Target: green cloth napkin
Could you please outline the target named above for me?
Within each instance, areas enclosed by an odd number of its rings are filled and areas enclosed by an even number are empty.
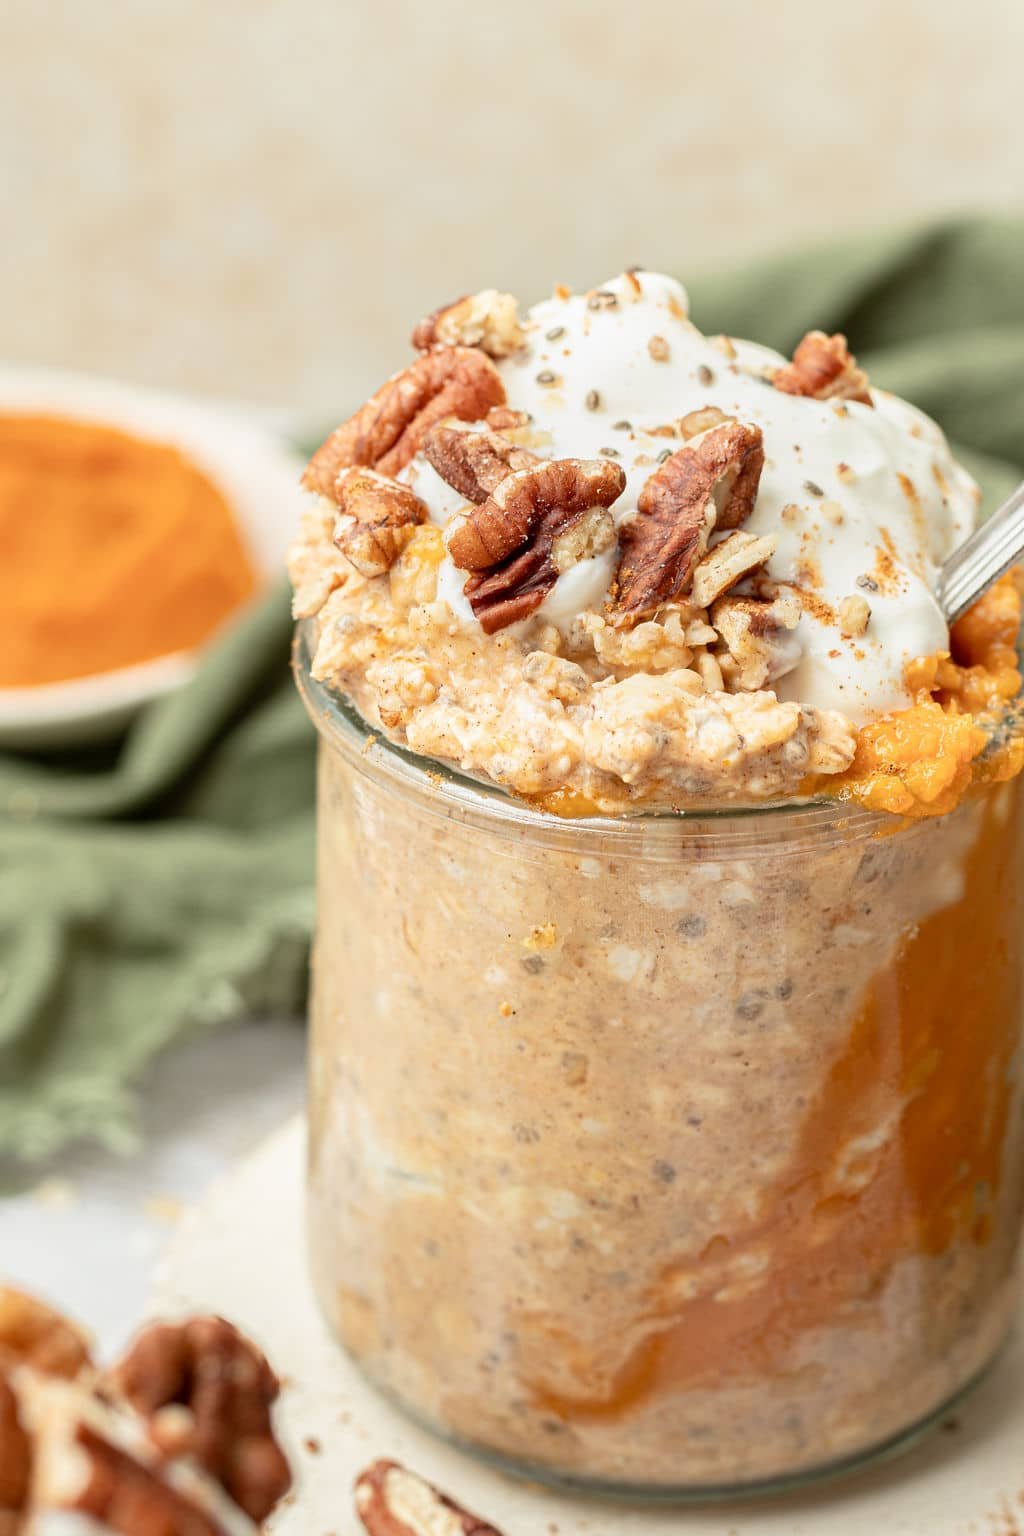
[[[191,685],[146,709],[116,748],[75,763],[0,755],[0,1153],[30,1162],[82,1137],[130,1150],[137,1126],[131,1083],[154,1053],[186,1032],[257,1014],[298,1012],[303,1003],[312,912],[314,736],[288,674],[289,600],[283,584],[215,647]]]
[[[253,1014],[301,1010],[313,900],[313,735],[286,673],[290,625],[283,587],[215,647],[191,686],[147,709],[113,748],[76,761],[0,756],[0,1153],[34,1161],[83,1136],[126,1149],[135,1135],[134,1080],[157,1051],[185,1033]],[[753,337],[788,352],[811,326],[845,331],[875,382],[905,394],[941,421],[994,505],[1024,473],[1024,220],[986,217],[878,234],[774,259],[691,283],[693,317],[703,329]],[[357,403],[341,398],[324,424],[331,425]]]

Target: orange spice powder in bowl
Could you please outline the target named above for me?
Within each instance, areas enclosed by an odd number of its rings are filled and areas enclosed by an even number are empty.
[[[0,688],[33,687],[106,672],[197,647],[254,592],[257,578],[247,546],[228,501],[211,479],[177,447],[141,438],[102,424],[54,416],[0,415],[0,612],[4,613],[5,641],[0,650]]]
[[[301,500],[298,461],[272,422],[264,430],[226,408],[88,376],[14,366],[0,368],[0,748],[49,747],[82,742],[120,727],[138,707],[186,682],[196,670],[203,650],[278,578]]]

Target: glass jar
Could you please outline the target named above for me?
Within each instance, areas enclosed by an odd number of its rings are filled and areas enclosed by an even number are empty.
[[[349,709],[312,680],[300,645],[299,684],[320,734],[319,883],[311,1053],[309,1243],[319,1302],[341,1341],[370,1377],[425,1424],[532,1477],[674,1499],[767,1488],[838,1470],[908,1440],[943,1412],[994,1356],[1012,1317],[1024,1167],[1020,1075],[1023,865],[1020,781],[985,788],[946,818],[907,824],[834,803],[721,814],[562,822],[375,739]]]

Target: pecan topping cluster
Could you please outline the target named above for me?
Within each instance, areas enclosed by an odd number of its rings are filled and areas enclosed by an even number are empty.
[[[311,458],[303,477],[304,486],[337,501],[337,481],[342,471],[359,465],[374,468],[384,475],[393,476],[413,459],[431,427],[450,415],[469,422],[484,417],[492,407],[506,404],[505,387],[492,361],[478,348],[449,345],[425,353],[403,371],[390,378],[355,415],[335,429]]]
[[[518,319],[516,300],[513,295],[490,289],[473,295],[467,295],[437,310],[418,323],[412,334],[412,344],[416,349],[425,351],[437,346],[476,346],[492,358],[503,358],[522,348],[526,338]]]
[[[334,542],[358,572],[369,578],[385,574],[400,555],[415,527],[428,521],[429,515],[426,505],[409,487],[371,468],[352,468],[340,474],[335,486],[340,517],[335,527]]]
[[[868,386],[868,377],[849,350],[846,337],[841,334],[828,335],[819,329],[807,333],[796,348],[791,362],[776,371],[772,379],[773,386],[780,392],[823,400],[852,400],[871,406],[872,401]]]
[[[513,296],[490,289],[446,304],[415,326],[411,341],[420,354],[406,369],[390,378],[359,411],[330,434],[308,464],[303,483],[335,503],[334,545],[367,580],[387,574],[430,513],[425,501],[397,478],[418,452],[469,505],[465,516],[445,532],[448,555],[466,577],[464,592],[484,632],[491,635],[536,613],[565,570],[618,544],[618,562],[602,626],[628,632],[684,598],[706,615],[773,556],[775,539],[741,532],[757,496],[764,460],[762,431],[708,403],[675,420],[638,429],[669,440],[639,495],[636,514],[616,528],[610,509],[627,487],[617,445],[601,446],[601,459],[545,459],[513,439],[532,419],[509,405],[496,362],[513,356],[527,342]],[[778,392],[820,400],[872,402],[866,377],[842,336],[815,330],[804,335],[790,362],[775,370],[770,382]],[[758,611],[724,607],[736,645],[751,637]],[[617,309],[620,298],[609,290],[596,290],[587,299],[589,309]],[[656,361],[671,361],[671,348],[656,335],[647,348]],[[593,412],[601,408],[602,392],[591,388],[580,401]],[[728,337],[715,343],[731,361],[738,354]],[[702,363],[696,377],[710,387],[715,372]],[[345,578],[337,560],[327,578],[335,585]],[[692,642],[699,649],[724,642],[720,635]],[[715,657],[704,659],[707,676],[716,677]],[[867,622],[859,613],[847,621],[851,631]],[[554,372],[544,370],[537,382],[555,382]],[[546,336],[555,341],[566,329],[556,325]],[[653,464],[653,455],[637,454],[633,462]],[[537,432],[527,439],[536,447],[546,439]],[[634,430],[626,419],[610,428]],[[323,602],[321,582],[311,600]]]
[[[381,1459],[375,1462],[358,1477],[354,1490],[356,1510],[368,1536],[502,1536],[495,1527],[468,1511],[427,1481],[394,1461]]]
[[[533,465],[506,475],[449,539],[449,553],[457,566],[471,574],[464,590],[485,633],[493,633],[534,613],[554,586],[560,571],[555,542],[586,518],[594,532],[611,524],[606,512],[626,487],[622,467],[608,460],[538,460]]]
[[[660,607],[688,591],[695,565],[702,556],[713,531],[739,528],[753,509],[764,460],[762,434],[756,426],[731,421],[711,429],[669,457],[647,481],[639,498],[637,516],[620,530],[621,557],[609,607],[614,623],[624,628],[652,616]]]

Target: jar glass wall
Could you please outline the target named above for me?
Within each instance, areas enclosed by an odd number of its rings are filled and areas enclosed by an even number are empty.
[[[437,1431],[535,1475],[672,1497],[773,1486],[840,1467],[899,1441],[935,1416],[991,1359],[1012,1319],[1023,1174],[1019,1069],[1023,867],[1019,781],[985,788],[948,817],[905,825],[838,804],[698,816],[559,822],[381,743],[309,677],[300,646],[299,683],[321,735],[318,912],[312,1027],[309,1234],[314,1279],[323,1310],[347,1349],[379,1385]]]

